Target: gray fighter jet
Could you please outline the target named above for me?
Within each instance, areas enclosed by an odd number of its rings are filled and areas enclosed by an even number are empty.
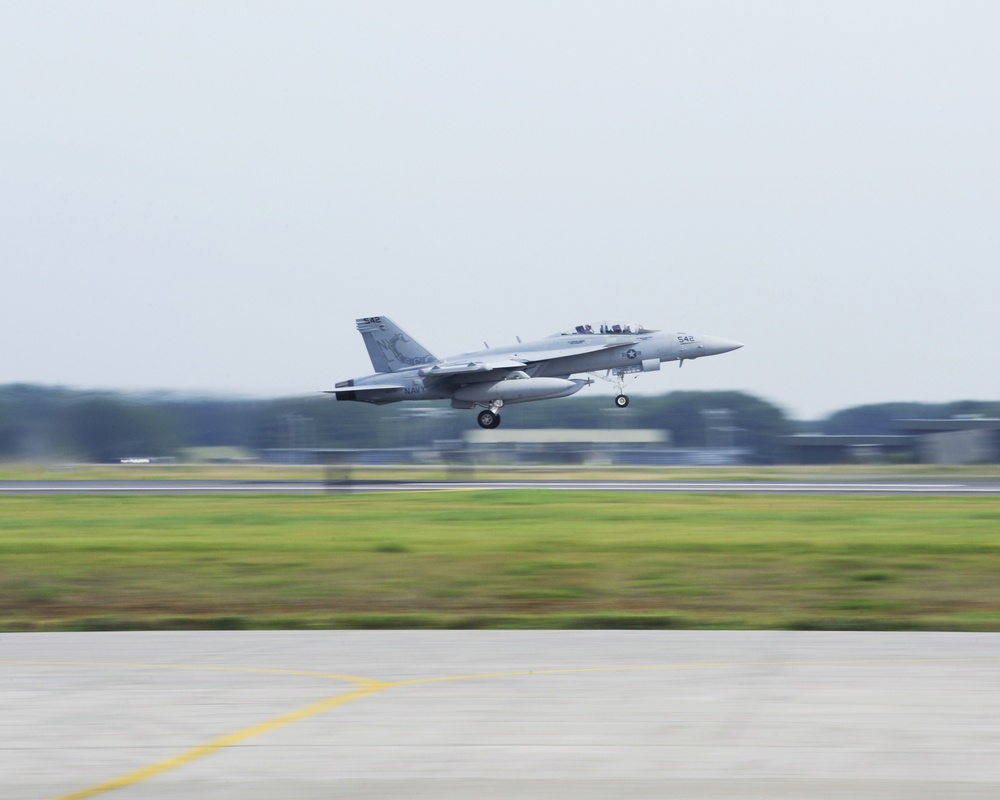
[[[539,340],[438,359],[384,315],[356,319],[376,374],[337,383],[331,392],[339,400],[385,404],[400,401],[450,399],[453,408],[484,408],[477,417],[482,428],[496,428],[500,423],[500,409],[507,404],[566,397],[594,381],[590,378],[573,378],[574,374],[602,372],[617,387],[616,406],[624,409],[630,402],[623,389],[626,375],[659,370],[662,362],[684,361],[728,352],[743,347],[742,343],[728,339],[677,332],[664,332],[641,325],[611,321],[580,325]]]

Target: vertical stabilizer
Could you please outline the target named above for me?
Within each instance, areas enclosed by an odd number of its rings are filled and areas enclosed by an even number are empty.
[[[377,316],[356,319],[357,327],[363,338],[374,368],[377,373],[395,372],[415,367],[437,363],[439,360],[385,316]]]

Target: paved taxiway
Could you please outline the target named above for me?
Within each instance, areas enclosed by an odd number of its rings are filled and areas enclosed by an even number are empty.
[[[275,632],[0,634],[0,795],[7,800],[96,797],[133,798],[467,798],[995,798],[1000,793],[1000,634],[800,632],[508,631]]]
[[[217,481],[195,480],[90,480],[0,481],[0,495],[61,495],[142,494],[146,495],[195,494],[314,494],[348,492],[384,492],[462,490],[493,490],[535,488],[553,490],[771,494],[994,495],[1000,494],[1000,483],[994,481],[946,480],[911,481],[797,481],[791,482],[735,481],[575,480],[534,480],[377,481],[356,480],[327,482],[313,481]]]

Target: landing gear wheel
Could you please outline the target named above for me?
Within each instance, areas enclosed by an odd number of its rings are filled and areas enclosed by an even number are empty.
[[[626,408],[629,404],[629,399],[625,394],[620,394],[615,397],[615,405],[619,408]]]
[[[489,410],[485,410],[480,412],[477,418],[477,421],[480,426],[485,429],[493,429],[499,426],[500,422],[500,415]]]

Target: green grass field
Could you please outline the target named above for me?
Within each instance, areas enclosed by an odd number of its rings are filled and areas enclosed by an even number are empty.
[[[696,495],[525,491],[374,495],[197,497],[0,497],[0,630],[412,627],[601,627],[1000,630],[1000,498]]]

